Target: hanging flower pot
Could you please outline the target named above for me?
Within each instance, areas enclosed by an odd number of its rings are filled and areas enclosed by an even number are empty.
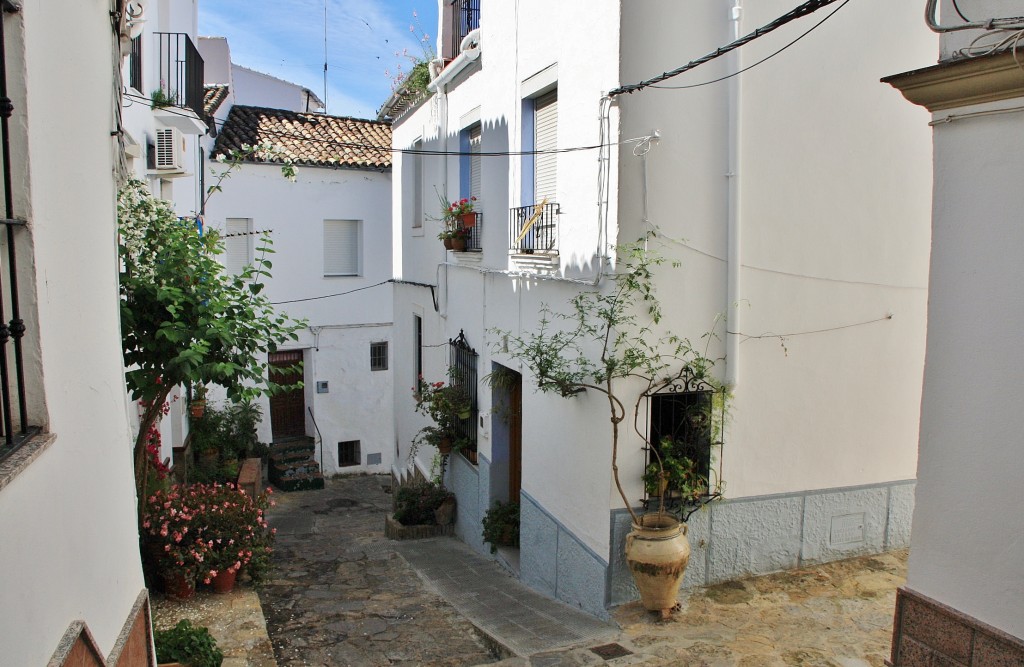
[[[477,217],[477,212],[468,212],[464,213],[460,216],[462,225],[466,229],[474,227],[476,225]]]
[[[460,420],[465,420],[470,418],[471,414],[471,410],[467,406],[467,408],[460,410],[457,415]]]
[[[202,418],[205,412],[206,403],[206,399],[195,399],[190,405],[190,412],[192,417],[196,419]]]
[[[237,574],[237,570],[227,568],[218,571],[218,574],[212,578],[211,583],[215,592],[220,594],[229,593],[234,589],[236,582]]]
[[[438,450],[442,455],[446,455],[451,453],[452,449],[452,439],[448,436],[443,436],[439,441],[437,445]]]
[[[641,516],[632,525],[632,530],[626,537],[626,560],[640,594],[642,603],[647,610],[659,612],[662,618],[667,618],[676,603],[678,590],[683,578],[690,554],[690,546],[685,534],[687,527],[668,514],[655,513]]]

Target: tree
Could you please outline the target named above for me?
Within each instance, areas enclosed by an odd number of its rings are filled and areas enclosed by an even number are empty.
[[[650,235],[632,244],[618,248],[620,265],[611,278],[609,290],[582,291],[570,300],[569,313],[554,312],[546,305],[542,308],[538,332],[517,336],[500,329],[495,332],[503,339],[507,336],[509,353],[524,363],[531,371],[538,389],[570,398],[589,390],[600,392],[607,400],[611,430],[612,470],[615,486],[635,523],[637,518],[619,480],[617,458],[621,425],[632,406],[634,430],[643,437],[637,426],[640,407],[644,399],[687,378],[696,378],[717,389],[718,400],[724,400],[726,392],[710,374],[715,363],[705,352],[695,349],[689,340],[673,335],[659,335],[656,329],[661,320],[661,311],[652,282],[653,271],[665,259],[647,250]],[[627,402],[621,397],[629,383],[638,388],[635,401]],[[664,473],[657,449],[653,447],[660,475]],[[554,320],[568,322],[566,327],[553,326]],[[710,340],[713,331],[704,335]]]
[[[170,391],[178,385],[213,384],[224,387],[230,400],[250,398],[284,389],[269,380],[267,357],[282,343],[295,339],[306,323],[275,312],[263,292],[266,280],[270,278],[272,244],[268,234],[261,235],[256,250],[257,260],[238,275],[227,275],[217,258],[225,249],[216,231],[200,232],[194,219],[179,219],[170,203],[152,196],[144,182],[131,178],[119,192],[118,207],[122,338],[128,391],[144,406],[134,450],[137,489],[143,494],[149,461],[144,450],[150,428],[157,420]]]

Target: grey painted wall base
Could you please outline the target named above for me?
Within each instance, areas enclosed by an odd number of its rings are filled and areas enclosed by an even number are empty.
[[[736,499],[711,504],[693,515],[688,523],[688,536],[692,551],[682,588],[707,585],[749,575],[761,574],[909,546],[915,482],[911,480],[884,484]],[[624,549],[625,537],[630,529],[630,516],[624,509],[611,512],[611,540],[613,555],[608,575],[609,604],[616,605],[637,599],[638,595],[625,562]]]

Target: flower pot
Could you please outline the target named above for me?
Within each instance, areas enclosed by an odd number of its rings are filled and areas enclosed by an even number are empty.
[[[237,570],[228,569],[218,570],[218,574],[213,578],[211,582],[214,592],[220,594],[229,593],[234,589],[237,576]]]
[[[462,252],[466,251],[467,241],[465,237],[455,237],[451,239],[452,243],[452,250],[458,252]]]
[[[199,400],[194,400],[190,405],[190,412],[192,417],[198,419],[203,417],[205,410],[206,402],[204,398]]]
[[[477,218],[477,212],[468,212],[470,213],[465,213],[460,216],[463,228],[473,228],[476,224]]]
[[[450,238],[443,238],[442,241],[445,248],[445,249],[450,250],[453,248],[452,239]]]
[[[187,599],[192,598],[195,594],[195,579],[179,572],[173,573],[164,573],[163,577],[164,591],[169,595],[175,598],[182,599]]]
[[[450,437],[444,436],[446,437],[441,438],[437,446],[438,451],[443,455],[451,454],[452,448],[452,441]]]
[[[690,546],[685,534],[687,528],[669,514],[644,514],[634,524],[626,539],[626,560],[640,594],[642,603],[647,610],[659,612],[663,619],[667,617],[676,604],[678,590],[683,578],[690,554]]]
[[[454,522],[456,507],[456,499],[453,497],[449,497],[437,508],[434,511],[435,521],[440,526],[450,525]]]
[[[471,409],[466,409],[461,411],[456,415],[461,420],[465,420],[470,418],[471,414]]]

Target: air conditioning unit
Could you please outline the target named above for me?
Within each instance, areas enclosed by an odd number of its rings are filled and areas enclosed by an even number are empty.
[[[184,143],[181,133],[177,128],[156,129],[156,155],[155,166],[157,170],[178,171],[184,171],[183,160]]]

